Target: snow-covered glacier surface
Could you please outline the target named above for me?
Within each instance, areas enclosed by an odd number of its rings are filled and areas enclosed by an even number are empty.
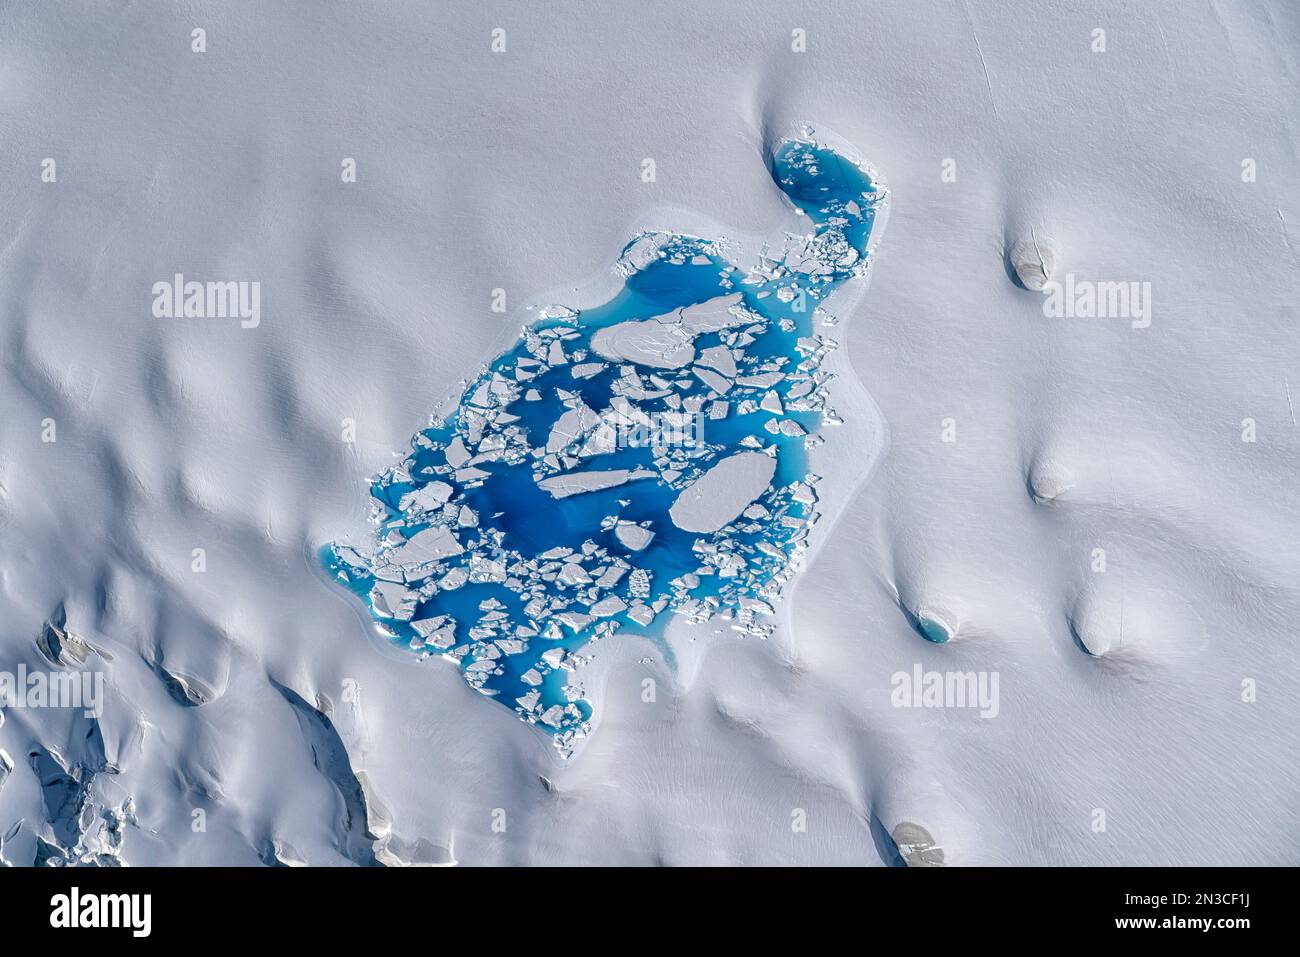
[[[378,2],[192,5],[0,4],[0,740],[0,860],[29,863],[583,864],[1294,864],[1300,856],[1293,622],[1300,617],[1300,433],[1297,429],[1300,15],[1292,2],[1102,4],[926,0],[892,3],[614,5]],[[799,154],[862,195],[804,195]]]

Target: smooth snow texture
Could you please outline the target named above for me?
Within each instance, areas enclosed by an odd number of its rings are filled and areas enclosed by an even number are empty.
[[[0,670],[54,668],[37,643],[60,609],[107,679],[104,717],[5,708],[0,733],[0,857],[31,864],[40,838],[77,856],[119,852],[130,864],[182,863],[883,863],[908,858],[952,864],[1293,864],[1300,860],[1294,624],[1300,617],[1298,361],[1300,11],[1293,2],[1103,4],[990,0],[738,5],[669,1],[654,10],[595,3],[239,2],[194,9],[150,0],[128,5],[0,5],[0,129],[0,396]],[[506,708],[484,707],[453,667],[393,651],[317,568],[320,543],[366,536],[367,478],[388,467],[432,408],[516,335],[532,304],[594,305],[622,283],[607,267],[631,234],[651,227],[745,240],[779,231],[792,215],[763,167],[764,149],[808,123],[851,144],[892,189],[889,221],[862,300],[836,301],[831,394],[844,420],[813,455],[825,517],[774,640],[745,640],[719,620],[673,639],[675,669],[648,642],[606,640],[582,674],[600,721],[569,763]],[[1152,323],[1043,316],[1043,296],[1016,285],[1009,250],[1031,234],[1060,245],[1059,272],[1094,281],[1151,281]],[[1000,673],[1000,714],[892,707],[890,675],[913,668]],[[198,281],[260,281],[260,321],[153,318],[150,287],[178,273]],[[956,641],[926,643],[908,616],[940,607],[961,623]],[[85,818],[58,814],[64,794],[85,795]],[[207,53],[190,52],[194,26],[207,30]],[[791,52],[793,28],[807,31],[807,53]]]

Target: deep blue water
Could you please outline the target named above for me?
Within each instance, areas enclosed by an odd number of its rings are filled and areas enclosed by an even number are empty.
[[[671,615],[725,616],[740,630],[762,636],[770,631],[768,609],[797,565],[816,512],[815,476],[807,475],[807,443],[816,441],[826,405],[821,359],[831,347],[817,307],[833,289],[863,269],[875,210],[874,188],[866,173],[826,147],[788,140],[772,158],[772,180],[805,215],[797,232],[770,243],[766,256],[746,269],[728,262],[714,242],[686,235],[642,234],[624,250],[656,248],[654,259],[628,275],[622,290],[608,303],[576,314],[543,316],[466,387],[457,408],[443,421],[415,435],[407,459],[372,482],[381,517],[373,547],[325,546],[321,558],[336,577],[365,601],[381,630],[400,646],[456,659],[470,684],[555,734],[561,748],[585,732],[592,711],[569,678],[586,646],[617,631],[630,630],[658,638]],[[726,328],[694,336],[695,363],[669,369],[601,357],[591,344],[598,330],[631,320],[645,320],[736,293],[741,296]],[[742,451],[760,451],[775,458],[775,475],[756,503],[764,508],[710,533],[683,531],[668,515],[680,492],[717,461]],[[648,416],[680,412],[699,402],[698,433],[658,434],[661,444],[635,444],[611,425],[611,402],[621,397]],[[612,469],[644,470],[654,474],[613,487],[557,499],[537,484],[553,475]],[[544,453],[556,419],[580,402],[615,440],[581,455],[599,426],[549,456]],[[464,552],[414,568],[393,551],[420,531],[446,526]],[[723,346],[737,370],[723,395],[695,371],[706,349]],[[638,551],[624,545],[614,533],[614,522],[634,522],[654,533],[649,545]],[[400,581],[382,589],[407,600],[405,608],[377,607],[374,588],[381,579]],[[447,500],[401,505],[408,493],[440,487]],[[603,600],[607,617],[561,621],[564,612],[586,616]],[[641,605],[659,609],[647,625],[633,619]],[[775,381],[748,385],[735,379],[763,375]],[[725,417],[710,416],[717,401],[727,402]]]

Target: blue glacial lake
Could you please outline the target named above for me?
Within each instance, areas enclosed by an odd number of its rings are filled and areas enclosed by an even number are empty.
[[[835,346],[822,300],[862,270],[879,198],[866,172],[826,147],[798,140],[783,143],[770,162],[773,181],[802,213],[793,231],[772,240],[754,262],[732,264],[721,245],[695,236],[651,232],[633,238],[618,261],[625,285],[609,303],[580,311],[552,307],[525,328],[512,348],[493,359],[465,389],[453,411],[415,435],[406,459],[372,481],[379,522],[373,543],[327,545],[320,556],[331,574],[364,601],[381,632],[404,649],[454,660],[470,686],[553,734],[562,751],[587,732],[592,712],[573,674],[594,643],[622,631],[660,639],[672,616],[722,620],[739,632],[766,637],[783,586],[797,572],[817,510],[817,476],[808,473],[808,451],[830,419],[822,360]]]

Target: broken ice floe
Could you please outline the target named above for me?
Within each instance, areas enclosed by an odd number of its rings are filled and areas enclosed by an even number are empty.
[[[591,710],[568,674],[584,660],[578,651],[624,628],[658,638],[671,614],[702,622],[720,615],[738,632],[766,637],[781,589],[800,568],[818,500],[806,453],[822,425],[838,421],[825,402],[829,376],[820,366],[837,344],[815,329],[828,321],[819,306],[833,289],[862,270],[879,194],[863,171],[813,143],[789,141],[774,158],[774,177],[810,230],[769,245],[747,273],[725,260],[723,246],[689,236],[650,232],[633,239],[618,262],[627,289],[604,306],[581,312],[551,306],[465,387],[456,409],[414,437],[408,457],[372,482],[377,535],[372,549],[335,544],[324,553],[331,571],[367,602],[381,632],[421,655],[440,655],[457,662],[468,684],[552,733],[563,751],[587,730]]]

